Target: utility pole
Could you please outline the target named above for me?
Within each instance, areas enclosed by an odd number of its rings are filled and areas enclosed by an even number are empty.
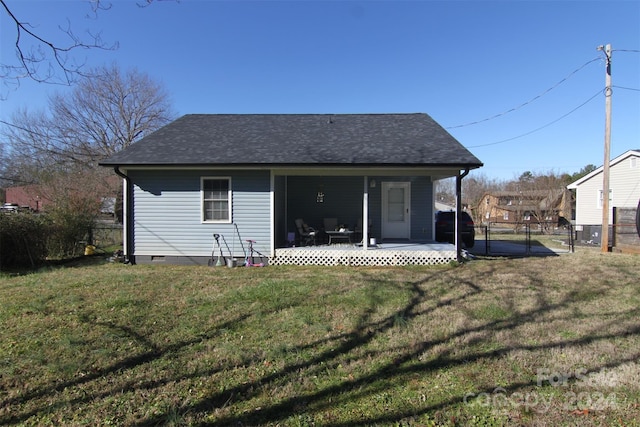
[[[612,94],[611,71],[611,58],[612,52],[611,43],[604,46],[599,46],[598,49],[603,51],[606,57],[606,76],[605,99],[605,131],[604,154],[603,172],[602,209],[602,219],[601,252],[608,252],[609,248],[609,203],[610,185],[609,181],[610,153],[611,121],[611,98]]]

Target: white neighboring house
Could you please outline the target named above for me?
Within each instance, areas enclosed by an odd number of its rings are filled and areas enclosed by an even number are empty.
[[[610,161],[609,178],[609,207],[628,208],[637,208],[640,198],[640,149],[634,149],[626,152]],[[597,169],[580,179],[568,185],[568,189],[576,190],[576,212],[575,225],[602,225],[603,185],[603,165]],[[610,210],[609,217],[609,224],[612,224],[613,216]]]

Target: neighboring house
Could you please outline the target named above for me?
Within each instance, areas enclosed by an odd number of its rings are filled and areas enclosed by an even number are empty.
[[[24,209],[28,209],[32,211],[37,212],[51,202],[49,200],[41,196],[41,190],[39,185],[31,184],[32,185],[10,187],[6,188],[6,202],[15,204]]]
[[[429,116],[425,114],[318,114],[226,115],[190,114],[178,119],[100,163],[114,168],[125,180],[125,251],[132,262],[162,261],[172,263],[206,264],[212,253],[214,233],[224,237],[235,257],[241,257],[245,248],[239,247],[245,239],[253,239],[262,253],[273,259],[277,249],[287,247],[292,232],[296,231],[295,220],[301,218],[312,227],[322,228],[323,218],[334,218],[352,230],[358,221],[371,224],[370,232],[379,242],[395,240],[418,242],[434,241],[434,181],[449,177],[461,179],[468,171],[482,166],[481,162]],[[368,250],[367,230],[364,234],[362,250]]]
[[[480,200],[476,211],[477,219],[486,224],[492,224],[505,225],[513,228],[526,224],[542,224],[543,228],[555,226],[563,222],[562,218],[571,219],[571,197],[565,189],[552,189],[550,190],[508,191],[486,192]]]
[[[50,191],[46,191],[46,188],[38,184],[30,184],[30,185],[10,187],[6,188],[6,202],[17,205],[22,209],[29,210],[33,212],[39,212],[45,210],[53,204],[53,201],[46,195],[50,195]],[[115,194],[111,197],[102,197],[95,200],[101,204],[100,212],[104,214],[114,215],[116,199]],[[105,183],[113,188],[117,188],[120,179],[116,176],[106,178]]]
[[[567,188],[576,192],[576,208],[575,223],[579,234],[586,230],[587,236],[582,236],[582,240],[593,240],[598,241],[597,236],[598,231],[588,232],[594,226],[594,230],[602,227],[603,213],[603,165],[582,178],[568,185]],[[637,207],[640,199],[640,149],[632,149],[609,161],[609,208],[633,208]],[[613,214],[609,211],[609,224],[613,223]]]

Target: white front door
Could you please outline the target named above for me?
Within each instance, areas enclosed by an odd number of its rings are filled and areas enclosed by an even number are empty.
[[[410,239],[410,182],[382,182],[382,239]]]

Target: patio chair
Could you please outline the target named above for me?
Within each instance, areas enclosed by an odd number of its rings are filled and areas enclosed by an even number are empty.
[[[300,218],[295,220],[296,227],[298,234],[300,245],[305,246],[312,245],[316,245],[317,232],[314,228],[307,225],[307,224]]]

